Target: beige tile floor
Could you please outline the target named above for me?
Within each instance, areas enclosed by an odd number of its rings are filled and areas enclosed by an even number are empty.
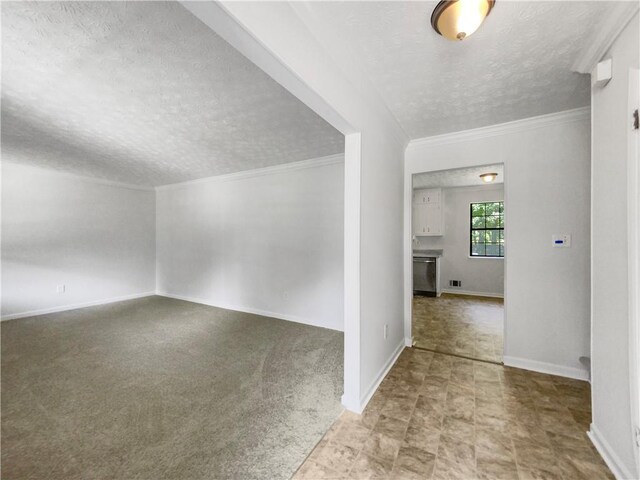
[[[461,295],[444,294],[440,297],[415,296],[413,300],[413,334],[415,346],[435,351],[495,362],[502,363],[503,339],[503,326],[504,308],[502,299]]]
[[[402,354],[373,397],[362,415],[344,412],[319,443],[295,475],[293,479],[464,479],[547,480],[614,479],[585,434],[591,420],[589,383],[409,348]]]

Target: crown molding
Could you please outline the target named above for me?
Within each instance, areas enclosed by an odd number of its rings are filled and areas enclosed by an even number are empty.
[[[609,49],[615,40],[631,20],[640,8],[640,4],[637,0],[633,1],[611,2],[611,6],[606,18],[591,41],[587,44],[573,64],[572,71],[585,74],[591,74],[596,65],[603,57]]]
[[[239,180],[294,171],[303,169],[314,168],[341,163],[344,163],[344,154],[333,155],[277,165],[222,175],[208,177],[182,182],[155,187],[156,190],[170,190],[199,184],[212,183],[219,183]]]
[[[429,147],[476,140],[484,138],[492,137],[516,133],[544,127],[586,120],[590,118],[590,107],[582,107],[580,108],[549,114],[483,127],[434,136],[415,139],[409,143],[408,148],[423,147]]]
[[[49,174],[53,174],[58,176],[94,184],[109,186],[133,190],[148,191],[154,191],[154,187],[141,185],[132,184],[95,177],[68,172],[58,170],[37,165],[26,164],[10,160],[2,159],[2,165],[11,166],[11,165],[45,172]]]

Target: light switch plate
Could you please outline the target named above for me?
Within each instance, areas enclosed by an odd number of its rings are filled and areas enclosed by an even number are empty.
[[[569,234],[554,234],[556,235],[552,235],[552,243],[553,247],[558,248],[566,248],[571,247],[571,235]]]

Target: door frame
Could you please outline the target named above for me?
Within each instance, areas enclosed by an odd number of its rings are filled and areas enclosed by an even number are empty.
[[[405,245],[404,252],[405,282],[404,286],[405,314],[404,320],[405,346],[412,347],[414,342],[413,331],[413,277],[412,273],[413,265],[413,174],[440,172],[444,171],[487,166],[502,163],[503,167],[504,205],[504,221],[505,225],[504,234],[505,243],[503,260],[504,276],[504,283],[503,298],[504,302],[503,313],[503,340],[502,363],[504,362],[507,334],[507,270],[508,248],[507,244],[508,234],[508,203],[507,196],[508,166],[506,161],[499,161],[488,164],[484,163],[480,164],[458,165],[447,168],[437,168],[429,170],[416,170],[406,167],[405,161],[404,216],[405,222],[404,229]]]
[[[640,69],[629,69],[628,115],[628,143],[627,182],[628,202],[627,209],[628,231],[628,258],[629,328],[629,365],[633,446],[637,470],[640,471],[640,401],[640,257],[640,131],[633,127],[633,112],[640,107]]]

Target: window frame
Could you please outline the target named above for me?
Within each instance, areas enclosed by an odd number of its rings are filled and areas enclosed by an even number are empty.
[[[471,202],[469,208],[469,248],[468,252],[469,258],[492,259],[504,259],[504,227],[505,223],[504,218],[504,200],[497,200],[495,201],[483,201]],[[503,240],[501,244],[498,240],[498,246],[502,245],[502,255],[486,255],[486,246],[484,255],[473,255],[473,231],[481,231],[483,232],[492,231],[502,232],[502,236]],[[473,217],[473,205],[479,205],[494,204],[498,203],[502,205],[502,213],[498,216],[502,218],[502,227],[496,227],[486,228],[486,220],[487,216],[485,211],[482,217]],[[475,228],[473,225],[473,218],[485,218],[485,227],[481,228]],[[493,215],[489,215],[490,218]]]

